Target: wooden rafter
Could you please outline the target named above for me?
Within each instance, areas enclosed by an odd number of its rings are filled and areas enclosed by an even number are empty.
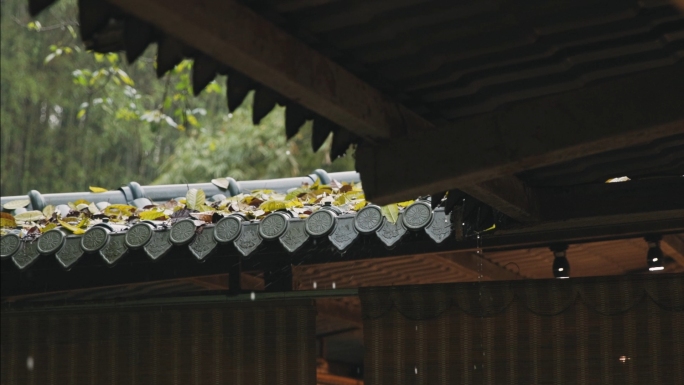
[[[154,25],[166,33],[213,58],[358,135],[371,141],[388,138],[407,132],[420,132],[433,128],[431,124],[400,104],[394,102],[332,61],[261,17],[245,6],[236,1],[203,0],[190,2],[178,0],[108,0],[126,12]]]
[[[513,175],[507,175],[500,178],[479,183],[462,186],[460,189],[467,194],[518,221],[523,223],[539,221],[539,212],[538,203],[532,189],[527,186],[519,179]]]
[[[628,77],[609,80],[579,90],[519,103],[492,113],[460,121],[418,137],[409,137],[394,139],[380,146],[370,145],[359,146],[356,153],[357,168],[360,172],[367,198],[379,204],[383,204],[410,199],[416,196],[469,186],[530,169],[564,162],[607,151],[626,148],[684,132],[684,110],[681,105],[684,95],[684,61],[656,71],[645,71]]]

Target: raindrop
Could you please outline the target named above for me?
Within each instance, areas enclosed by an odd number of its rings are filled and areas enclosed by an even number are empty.
[[[27,367],[28,370],[31,371],[34,369],[34,360],[32,356],[28,356],[26,363]]]
[[[254,301],[256,296],[255,294],[256,293],[252,291],[250,297],[252,301]]]
[[[313,288],[316,289],[317,287],[317,282],[314,281],[313,284]]]
[[[286,152],[286,156],[287,154],[289,156],[291,153],[288,149]]]
[[[415,374],[418,374],[418,368],[416,367],[414,368]]]
[[[334,281],[332,284],[332,289],[336,289],[336,284]]]

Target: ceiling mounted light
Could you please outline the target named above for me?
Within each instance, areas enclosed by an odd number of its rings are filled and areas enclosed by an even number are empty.
[[[664,269],[663,262],[663,258],[664,256],[660,246],[661,235],[653,235],[645,237],[645,239],[649,247],[647,255],[647,263],[649,267],[649,271],[659,271]]]
[[[549,248],[554,252],[553,273],[554,277],[561,279],[566,279],[570,277],[570,266],[568,261],[566,257],[566,251],[568,246],[564,244],[559,244],[557,245],[553,245]]]

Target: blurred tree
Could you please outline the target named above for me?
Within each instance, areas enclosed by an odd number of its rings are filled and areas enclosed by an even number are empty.
[[[27,13],[25,0],[9,0],[1,2],[0,145],[0,192],[2,196],[26,193],[30,188],[46,192],[81,191],[93,185],[115,188],[132,180],[142,184],[161,183],[205,182],[218,176],[229,176],[239,180],[282,177],[300,175],[321,167],[331,171],[353,169],[353,160],[348,157],[331,164],[329,157],[329,140],[316,155],[310,149],[310,128],[305,128],[289,142],[285,141],[283,108],[277,108],[257,126],[251,124],[251,97],[233,114],[228,113],[225,97],[225,77],[215,79],[197,98],[191,96],[191,61],[184,61],[162,79],[157,79],[153,68],[155,49],[151,47],[134,65],[129,65],[117,54],[102,55],[86,52],[77,37],[76,6],[73,0],[59,1],[33,21]]]

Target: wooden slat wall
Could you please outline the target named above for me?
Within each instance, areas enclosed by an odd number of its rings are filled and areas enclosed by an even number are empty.
[[[250,384],[315,384],[315,309],[311,301],[290,301],[275,303],[266,303],[188,306],[110,310],[95,309],[75,312],[2,312],[2,384],[60,384]],[[32,361],[33,367],[29,368],[28,361]]]
[[[364,308],[365,378],[366,385],[408,384],[684,384],[684,309],[682,305],[684,276],[648,282],[649,293],[640,292],[640,283],[627,280],[601,283],[597,281],[578,296],[555,295],[553,290],[564,291],[548,281],[534,281],[521,284],[512,296],[489,304],[504,304],[503,308],[489,307],[489,311],[482,312],[474,306],[479,300],[480,291],[472,291],[473,285],[442,285],[458,300],[447,306],[437,291],[404,289],[396,301],[373,292],[361,292],[363,307],[374,304],[377,299],[390,304],[384,314]],[[485,296],[502,294],[495,289],[481,291]],[[468,293],[472,301],[463,301]]]

